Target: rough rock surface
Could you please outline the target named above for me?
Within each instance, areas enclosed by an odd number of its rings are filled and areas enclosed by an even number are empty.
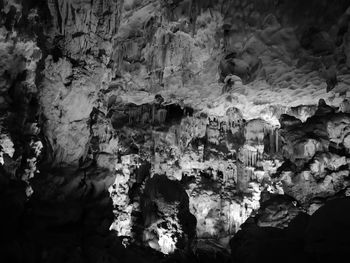
[[[191,0],[162,1],[116,0],[0,0],[0,209],[10,214],[1,218],[2,239],[6,240],[4,262],[216,262],[228,261],[231,255],[234,262],[280,261],[293,250],[289,261],[313,262],[334,261],[332,256],[344,253],[343,245],[348,243],[339,223],[347,225],[342,209],[347,207],[350,193],[350,10],[349,1],[340,0],[335,3],[327,0],[291,1],[217,0],[213,1]],[[336,233],[342,237],[335,241]]]

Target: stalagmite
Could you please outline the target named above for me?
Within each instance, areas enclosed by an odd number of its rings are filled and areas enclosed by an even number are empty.
[[[212,172],[212,173],[214,181],[218,180],[217,179],[217,173],[214,169]]]
[[[256,166],[257,162],[257,152],[254,152],[253,157],[254,155],[253,162],[254,162],[253,166]]]

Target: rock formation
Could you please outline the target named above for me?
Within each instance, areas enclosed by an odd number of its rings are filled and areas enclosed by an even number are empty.
[[[6,262],[210,262],[255,262],[266,261],[337,262],[350,244],[346,238],[349,225],[347,212],[350,183],[350,6],[348,1],[311,0],[307,1],[203,0],[38,0],[0,0],[0,208],[4,215],[0,220],[1,240],[6,242],[0,260]]]

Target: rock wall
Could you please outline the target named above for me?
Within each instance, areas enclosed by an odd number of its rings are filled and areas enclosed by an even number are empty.
[[[342,198],[349,195],[350,144],[349,63],[350,8],[348,1],[292,1],[218,0],[214,1],[180,0],[175,1],[101,0],[88,1],[66,0],[16,1],[4,0],[0,2],[0,157],[1,187],[4,191],[4,210],[13,204],[19,209],[3,224],[13,230],[22,227],[19,217],[29,218],[36,227],[32,232],[44,233],[39,242],[47,251],[43,257],[61,258],[72,250],[83,261],[87,251],[97,251],[93,258],[99,260],[107,254],[114,259],[113,249],[95,248],[100,239],[107,243],[118,243],[116,250],[127,258],[136,250],[138,255],[149,248],[164,254],[188,257],[195,254],[198,260],[208,252],[226,257],[230,238],[234,236],[232,254],[238,260],[245,251],[237,243],[246,231],[269,238],[270,230],[260,228],[272,227],[272,236],[277,237],[300,216],[312,215],[331,199]],[[57,252],[52,243],[44,244],[51,226],[61,226],[65,229],[71,224],[84,224],[79,233],[91,243],[82,245],[80,240]],[[15,239],[12,244],[26,248],[30,242]],[[38,218],[50,227],[44,230],[33,223]],[[96,216],[91,208],[109,210]],[[253,220],[253,230],[243,230]],[[46,223],[45,216],[54,218]],[[58,209],[47,209],[43,204]]]

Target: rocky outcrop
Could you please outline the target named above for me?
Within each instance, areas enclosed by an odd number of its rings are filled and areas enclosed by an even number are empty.
[[[57,1],[51,0],[47,0],[47,6],[51,16],[52,28],[50,33],[52,44],[55,48],[59,49],[63,55],[76,60],[84,60],[88,56],[98,57],[107,64],[112,52],[112,47],[111,43],[113,38],[117,32],[119,23],[121,7],[115,0],[106,1],[102,0],[96,1],[71,1],[61,0]]]
[[[348,160],[346,155],[347,149],[343,141],[346,136],[348,127],[348,115],[341,113],[334,113],[334,109],[324,104],[320,103],[319,107],[314,116],[310,118],[304,123],[294,121],[289,125],[284,124],[284,128],[281,134],[284,141],[284,145],[282,150],[285,157],[291,161],[295,166],[296,170],[283,173],[282,180],[285,186],[285,192],[304,203],[315,197],[327,197],[335,195],[338,192],[347,187],[349,174],[348,167]]]
[[[289,225],[302,211],[301,207],[298,204],[296,200],[285,195],[275,195],[270,198],[264,202],[263,201],[257,213],[256,220],[258,227],[270,227],[279,228],[283,229],[288,227]]]
[[[194,240],[196,233],[195,227],[196,225],[196,220],[189,210],[188,197],[186,193],[179,183],[179,182],[169,180],[166,176],[161,176],[155,175],[146,182],[142,204],[142,208],[143,220],[145,229],[143,234],[144,238],[144,242],[154,249],[158,250],[165,254],[173,253],[176,249],[189,247]]]
[[[44,78],[42,82],[42,88],[40,92],[40,102],[45,118],[43,124],[44,132],[49,141],[52,153],[53,162],[57,165],[78,165],[79,158],[86,158],[89,150],[88,145],[91,136],[88,121],[92,112],[94,107],[98,109],[98,95],[97,90],[107,88],[106,84],[109,79],[109,72],[103,64],[92,60],[86,64],[84,68],[74,67],[68,59],[59,59],[56,63],[50,56],[46,58],[45,65]],[[81,135],[76,136],[77,132]]]

